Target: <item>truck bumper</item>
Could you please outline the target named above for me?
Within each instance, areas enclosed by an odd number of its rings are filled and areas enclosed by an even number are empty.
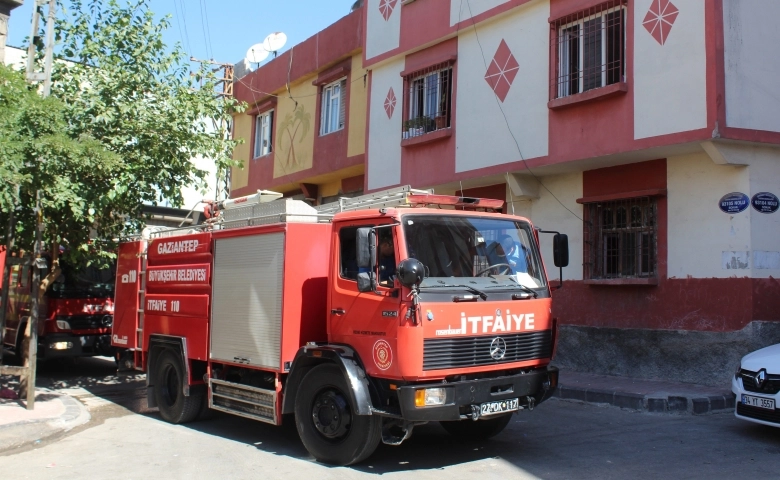
[[[537,405],[551,396],[558,383],[558,367],[547,366],[527,373],[500,377],[444,383],[440,382],[402,386],[397,389],[402,417],[407,421],[453,421],[471,418],[475,411],[479,411],[480,406],[484,403],[516,399],[521,408],[528,408]],[[419,390],[428,388],[443,388],[445,392],[444,405],[416,407],[415,402],[415,393]]]
[[[113,356],[113,350],[111,346],[111,338],[109,334],[101,335],[85,335],[55,334],[39,338],[38,349],[38,359],[47,359],[84,356]]]

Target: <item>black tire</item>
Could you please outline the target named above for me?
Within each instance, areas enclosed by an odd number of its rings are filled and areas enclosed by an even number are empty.
[[[448,421],[440,422],[441,426],[450,434],[463,439],[472,440],[484,440],[492,437],[500,433],[510,422],[512,414],[510,413],[487,419],[483,419],[475,421],[470,420],[456,421]]]
[[[375,451],[381,439],[381,418],[373,415],[357,415],[355,406],[349,394],[349,387],[344,375],[336,365],[324,364],[316,367],[306,374],[301,383],[295,401],[295,417],[298,433],[306,449],[320,462],[336,465],[349,465],[363,461]]]
[[[203,396],[201,389],[191,388],[189,396],[185,396],[183,392],[184,382],[188,379],[180,357],[171,351],[165,350],[160,356],[155,365],[155,396],[161,417],[168,422],[176,424],[186,423],[195,419],[201,411]]]

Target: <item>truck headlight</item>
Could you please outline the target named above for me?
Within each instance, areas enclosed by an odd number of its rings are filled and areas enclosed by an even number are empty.
[[[55,350],[67,350],[72,348],[73,346],[72,342],[55,342],[51,344],[50,345],[50,349]]]
[[[419,407],[441,405],[445,404],[446,396],[446,390],[443,388],[429,388],[425,389],[422,389],[415,391],[415,406]]]
[[[56,320],[56,325],[59,330],[71,330],[71,327],[68,321],[64,320]]]

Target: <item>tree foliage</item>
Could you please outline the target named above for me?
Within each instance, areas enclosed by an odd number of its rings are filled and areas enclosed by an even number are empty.
[[[216,74],[208,65],[191,77],[189,64],[179,45],[170,48],[163,43],[163,33],[169,26],[169,18],[156,19],[146,0],[134,0],[125,7],[115,0],[71,0],[67,9],[59,11],[55,31],[60,59],[55,61],[51,97],[42,99],[35,88],[28,87],[20,76],[3,69],[0,91],[0,170],[1,234],[4,238],[7,213],[14,203],[17,209],[19,246],[29,248],[33,245],[35,190],[42,190],[45,241],[64,244],[71,259],[93,261],[113,254],[116,239],[141,226],[143,202],[154,204],[164,199],[181,206],[181,186],[204,181],[205,173],[194,166],[191,159],[199,156],[213,159],[220,168],[232,164],[231,153],[235,143],[225,138],[214,126],[230,118],[231,111],[243,108],[231,99],[223,101],[215,97]]]

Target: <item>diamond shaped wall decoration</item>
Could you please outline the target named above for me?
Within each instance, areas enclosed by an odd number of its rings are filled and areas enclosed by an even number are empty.
[[[389,119],[392,118],[393,113],[396,105],[397,100],[392,88],[391,87],[384,102],[384,107]]]
[[[652,4],[643,21],[643,25],[648,32],[654,37],[659,44],[664,45],[674,23],[679,13],[679,11],[676,6],[672,4],[670,0],[653,0]]]
[[[503,103],[517,74],[519,69],[519,65],[505,41],[502,40],[497,50],[485,75],[485,80],[493,90],[501,102]]]
[[[380,0],[379,7],[380,12],[386,21],[390,18],[397,2],[397,0]]]

